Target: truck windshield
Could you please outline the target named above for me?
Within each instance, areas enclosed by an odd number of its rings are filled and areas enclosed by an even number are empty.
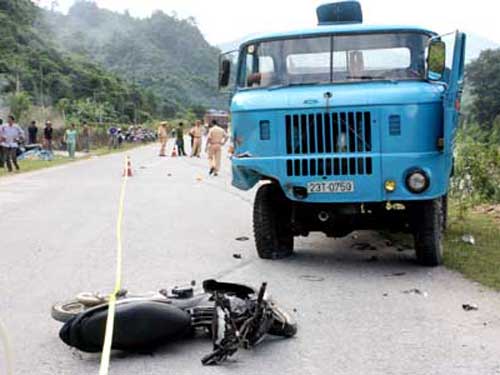
[[[319,36],[279,40],[263,41],[245,46],[240,63],[238,85],[242,88],[267,88],[308,84],[339,83],[379,80],[425,80],[425,52],[429,36],[423,33],[391,33]]]

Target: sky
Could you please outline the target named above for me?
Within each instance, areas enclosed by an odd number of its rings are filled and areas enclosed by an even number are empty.
[[[316,17],[315,10],[318,5],[331,1],[324,0],[160,0],[95,0],[100,7],[122,12],[128,9],[131,15],[139,17],[146,17],[159,8],[170,15],[174,10],[180,18],[194,17],[206,39],[212,44],[217,45],[240,39],[246,35],[264,32],[279,31],[316,26]],[[474,33],[500,44],[500,30],[498,16],[500,5],[496,0],[475,0],[471,2],[452,0],[361,0],[366,24],[380,24],[415,25],[422,26],[441,33],[451,32],[457,29]],[[48,7],[55,1],[59,4],[57,9],[65,13],[75,0],[36,0],[43,5]]]

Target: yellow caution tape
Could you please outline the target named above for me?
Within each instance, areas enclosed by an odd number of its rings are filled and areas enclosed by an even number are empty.
[[[10,344],[6,329],[2,322],[0,320],[0,336],[3,342],[4,346],[4,352],[6,359],[6,374],[9,375],[13,375],[12,358]]]
[[[126,187],[128,179],[127,169],[130,158],[126,157],[125,163],[120,195],[118,215],[116,226],[116,239],[117,243],[116,272],[115,285],[113,293],[109,297],[108,312],[106,325],[105,338],[102,351],[99,375],[108,375],[109,373],[111,350],[113,338],[116,304],[116,296],[121,289],[122,281],[122,255],[123,251],[122,246],[122,226],[123,218]]]

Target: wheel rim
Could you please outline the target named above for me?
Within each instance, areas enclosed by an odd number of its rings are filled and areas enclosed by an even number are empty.
[[[85,309],[84,305],[79,302],[71,302],[73,303],[69,303],[62,306],[62,310],[65,312],[73,314],[81,312]]]

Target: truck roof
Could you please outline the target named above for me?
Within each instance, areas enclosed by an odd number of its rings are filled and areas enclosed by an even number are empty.
[[[319,36],[327,34],[346,34],[369,33],[400,32],[412,32],[428,34],[430,36],[438,35],[434,32],[417,26],[407,26],[395,25],[391,26],[383,25],[347,24],[337,24],[335,25],[322,25],[314,28],[288,31],[263,34],[253,35],[244,39],[242,45],[261,40],[278,39],[284,39],[305,36]]]

